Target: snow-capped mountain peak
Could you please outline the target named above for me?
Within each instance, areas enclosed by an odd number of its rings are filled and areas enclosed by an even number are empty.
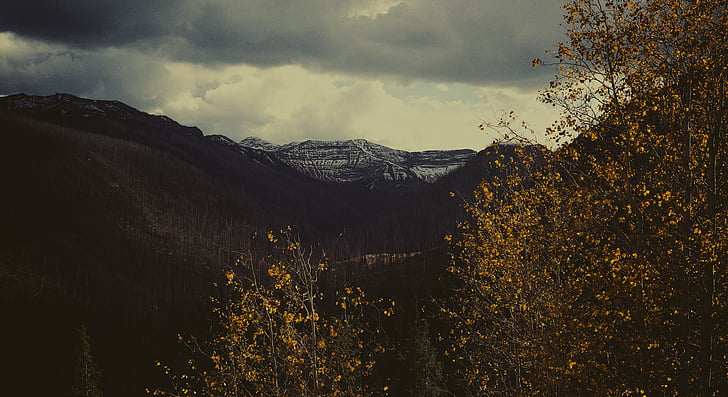
[[[250,136],[239,142],[239,145],[244,147],[266,151],[275,151],[277,150],[282,146],[274,144],[263,139],[258,137]]]
[[[398,189],[405,189],[435,182],[442,177],[463,166],[467,161],[475,156],[476,152],[468,149],[458,150],[411,152],[394,149],[362,139],[339,141],[322,141],[310,140],[282,145],[276,145],[256,137],[249,137],[238,143],[243,147],[265,151],[291,167],[302,173],[323,181],[337,183],[351,183],[364,184],[371,189],[387,188]]]

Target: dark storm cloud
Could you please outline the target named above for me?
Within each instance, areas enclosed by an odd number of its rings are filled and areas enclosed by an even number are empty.
[[[185,9],[185,21],[180,24],[174,35],[182,40],[170,46],[169,50],[173,55],[188,60],[203,61],[211,56],[216,61],[232,63],[243,62],[254,64],[285,64],[298,62],[304,59],[325,58],[335,46],[331,23],[331,14],[334,9],[327,7],[326,2],[314,1],[298,1],[285,4],[267,0],[260,1],[252,0],[243,1],[235,0],[209,0],[189,3]]]
[[[314,69],[409,80],[457,81],[478,84],[523,81],[539,74],[530,68],[530,61],[559,40],[560,1],[501,0],[403,1],[378,16],[356,13],[374,0],[331,1],[327,0],[290,1],[254,0],[131,0],[120,1],[98,0],[47,0],[27,1],[7,0],[0,14],[0,31],[8,31],[24,37],[65,44],[69,47],[100,51],[109,47],[133,48],[173,60],[222,64],[245,63],[260,66],[299,64]]]
[[[10,0],[4,1],[0,14],[0,31],[10,31],[26,37],[87,48],[122,45],[167,34],[180,16],[174,0],[128,0],[120,1],[98,0],[39,0],[27,1]]]
[[[514,1],[493,1],[489,2],[456,0],[449,2],[422,1],[411,5],[403,3],[391,9],[389,13],[372,20],[365,19],[358,22],[353,29],[352,41],[358,44],[353,48],[364,48],[364,52],[340,53],[347,56],[333,61],[339,68],[392,73],[402,76],[413,76],[442,81],[455,81],[479,84],[503,82],[511,83],[515,80],[530,79],[539,73],[531,68],[531,60],[541,54],[554,41],[558,40],[558,3],[549,1],[538,2]],[[531,13],[542,14],[537,17],[524,15],[524,8]]]

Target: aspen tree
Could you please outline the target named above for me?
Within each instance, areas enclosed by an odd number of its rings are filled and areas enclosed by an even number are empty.
[[[274,247],[273,254],[259,261],[251,255],[241,256],[235,266],[224,273],[224,281],[220,286],[227,295],[212,299],[218,330],[210,343],[201,344],[194,340],[181,340],[199,355],[187,363],[187,370],[179,375],[159,362],[172,381],[171,391],[155,391],[155,395],[178,396],[206,395],[211,396],[365,396],[374,393],[368,378],[375,368],[377,355],[384,350],[378,342],[376,316],[390,316],[394,313],[393,303],[381,299],[370,302],[360,288],[347,286],[334,294],[327,308],[324,293],[320,288],[321,278],[329,266],[325,256],[305,247],[289,228],[278,234],[268,233],[267,238]]]
[[[542,93],[542,100],[563,108],[563,116],[549,131],[563,143],[537,171],[527,176],[516,175],[480,188],[455,249],[455,271],[463,281],[463,305],[448,309],[455,321],[452,357],[463,364],[463,376],[475,395],[488,390],[513,395],[548,394],[644,395],[717,395],[727,392],[726,299],[727,200],[726,187],[726,82],[728,66],[728,7],[723,1],[651,0],[574,0],[564,7],[568,38],[553,51],[559,74]]]

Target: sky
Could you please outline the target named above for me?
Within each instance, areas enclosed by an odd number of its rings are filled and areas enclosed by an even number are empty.
[[[492,144],[496,134],[476,128],[480,123],[497,121],[501,115],[512,110],[535,131],[534,139],[545,142],[541,132],[558,117],[558,111],[537,101],[538,91],[547,86],[554,74],[553,68],[533,68],[530,62],[563,40],[561,0],[124,0],[4,0],[0,20],[0,96],[22,92],[37,95],[67,93],[94,99],[119,100],[146,112],[166,115],[185,125],[196,125],[207,134],[221,134],[237,140],[254,135],[278,144],[309,139],[338,140],[362,138],[398,149],[414,150],[471,148],[477,150]]]

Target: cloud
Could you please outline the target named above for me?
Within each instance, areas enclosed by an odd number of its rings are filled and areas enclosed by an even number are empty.
[[[248,64],[258,66],[302,65],[313,70],[392,78],[404,81],[424,80],[481,84],[509,81],[527,82],[540,74],[530,68],[530,61],[559,39],[560,8],[557,0],[541,1],[513,0],[509,1],[455,0],[447,2],[432,0],[351,0],[343,1],[313,0],[293,2],[278,2],[266,0],[133,0],[122,2],[99,0],[58,1],[54,0],[23,1],[11,0],[0,15],[0,29],[26,37],[62,44],[75,49],[132,48],[172,60],[209,64]]]
[[[535,101],[536,89],[546,85],[553,71],[532,69],[529,61],[558,40],[559,9],[556,0],[536,2],[521,0],[453,0],[445,3],[432,0],[308,0],[304,2],[281,2],[266,0],[136,0],[113,2],[103,0],[39,1],[32,2],[12,0],[0,15],[0,95],[21,92],[40,94],[63,92],[99,99],[118,99],[140,109],[165,114],[188,125],[197,125],[207,133],[222,133],[237,140],[253,134],[282,144],[293,140],[365,138],[397,148],[412,150],[468,147],[478,149],[490,144],[493,137],[474,128],[482,121],[496,121],[502,111],[515,110],[541,131],[555,116],[551,110]]]
[[[23,39],[9,33],[0,33],[0,92],[5,93],[24,92],[45,95],[61,92],[69,92],[82,96],[103,99],[116,99],[129,102],[141,107],[153,106],[159,100],[161,95],[174,87],[175,83],[168,78],[165,64],[155,57],[132,50],[111,48],[94,51],[73,49],[59,44],[50,44],[39,41]]]
[[[156,0],[152,1],[140,0],[111,1],[101,0],[70,0],[66,1],[48,0],[25,1],[21,0],[10,0],[3,2],[3,11],[0,15],[0,31],[13,32],[26,37],[70,45],[75,47],[90,48],[121,45],[166,34],[173,30],[176,22],[181,16],[174,0]]]
[[[464,85],[454,87],[462,96],[443,91],[434,84],[423,84],[418,87],[393,87],[392,83],[371,79],[353,79],[349,76],[332,73],[314,72],[299,66],[286,66],[265,69],[244,65],[231,66],[220,69],[211,69],[188,63],[175,63],[167,66],[173,80],[187,82],[175,95],[153,110],[189,124],[197,123],[206,133],[222,133],[236,140],[252,135],[278,143],[309,139],[334,140],[364,138],[393,147],[410,150],[421,150],[443,148],[482,148],[490,144],[496,136],[476,129],[483,120],[495,121],[504,112],[515,109],[518,113],[539,115],[532,126],[542,130],[554,115],[550,108],[537,102],[533,91],[510,88],[486,88]]]
[[[554,116],[546,106],[536,103],[534,90],[503,86],[486,87],[466,84],[444,85],[424,82],[404,85],[391,80],[364,78],[348,74],[311,70],[295,65],[263,68],[249,65],[209,66],[197,63],[164,61],[148,54],[126,49],[79,50],[60,45],[19,38],[11,34],[0,34],[0,93],[27,92],[42,94],[71,91],[75,94],[92,98],[119,99],[142,110],[167,115],[185,124],[197,125],[207,133],[220,133],[237,140],[253,134],[278,143],[309,139],[343,139],[364,138],[397,148],[412,150],[468,147],[478,149],[490,144],[493,137],[474,128],[483,120],[495,121],[501,113],[513,109],[535,123],[534,127],[542,130]]]

